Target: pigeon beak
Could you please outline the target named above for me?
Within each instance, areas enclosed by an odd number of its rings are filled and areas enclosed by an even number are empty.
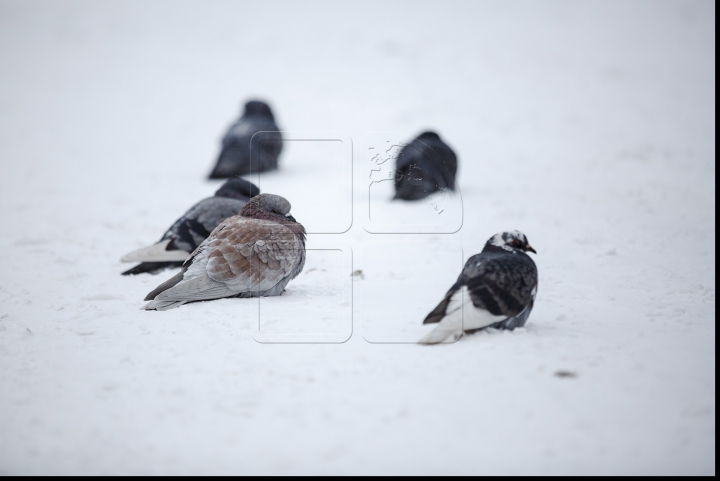
[[[537,253],[533,247],[528,244],[525,246],[525,250],[537,254]]]
[[[286,218],[293,222],[297,222],[295,218],[289,213],[288,213],[284,215],[286,216]]]

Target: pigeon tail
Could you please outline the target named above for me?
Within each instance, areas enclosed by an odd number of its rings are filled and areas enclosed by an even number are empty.
[[[424,320],[423,324],[437,323],[441,321],[448,311],[449,306],[457,290],[454,285],[446,295],[445,298],[436,306],[434,310],[429,313]],[[454,311],[458,306],[453,306],[449,311]]]
[[[183,262],[181,261],[175,261],[173,262],[144,262],[136,266],[121,273],[121,275],[135,275],[145,273],[149,273],[155,275],[165,270],[182,266]]]
[[[185,269],[183,270],[171,278],[161,284],[147,295],[144,300],[149,301],[154,300],[158,295],[166,290],[171,288],[179,283],[183,280]]]
[[[140,309],[145,310],[153,310],[162,311],[171,309],[179,307],[185,303],[185,301],[152,301],[147,304]]]
[[[127,254],[121,258],[121,262],[160,262],[183,261],[190,255],[188,252],[180,250],[166,250],[172,239],[166,239],[156,244],[136,250]]]
[[[435,329],[423,337],[418,343],[423,344],[435,344],[440,343],[451,337],[456,341],[462,336],[463,332],[487,327],[495,323],[505,321],[508,316],[494,315],[487,310],[475,308],[467,292],[468,287],[464,286],[453,294],[442,301],[426,318],[426,322],[436,322],[436,318],[440,321]],[[444,316],[441,311],[444,304],[445,310]]]
[[[448,329],[447,326],[438,326],[438,327],[422,338],[417,342],[420,344],[430,345],[442,343],[443,342],[450,337],[453,336],[453,339],[449,342],[454,342],[458,340],[462,335],[462,330],[458,331],[458,330],[452,328]]]

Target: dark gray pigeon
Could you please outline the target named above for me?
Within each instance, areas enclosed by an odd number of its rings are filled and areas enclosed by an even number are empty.
[[[222,148],[215,167],[209,177],[211,179],[218,179],[227,178],[272,170],[278,168],[278,157],[282,149],[282,137],[276,124],[272,113],[268,104],[260,101],[250,101],[245,104],[243,116],[230,127],[222,141]],[[259,134],[255,138],[256,149],[252,152],[252,160],[250,154],[251,140],[255,134]]]
[[[457,158],[453,150],[440,139],[439,135],[434,132],[429,131],[423,133],[400,151],[396,160],[395,183],[395,199],[412,200],[418,200],[424,198],[437,191],[455,190],[455,180],[457,169]]]
[[[488,327],[511,330],[525,324],[531,312],[537,291],[538,275],[536,265],[526,252],[537,253],[529,244],[525,235],[518,231],[499,233],[488,240],[482,252],[468,259],[457,281],[451,288],[440,303],[425,319],[423,323],[439,323],[437,327],[418,342],[425,344],[434,344],[442,342],[449,338],[456,340],[465,332],[471,332]]]
[[[280,295],[288,283],[302,271],[305,261],[305,228],[290,215],[291,204],[282,197],[270,194],[260,194],[249,201],[239,214],[223,221],[183,264],[182,271],[150,292],[145,299],[148,303],[143,309],[168,310],[189,302],[232,297],[246,298]]]
[[[167,268],[180,267],[187,258],[210,234],[224,219],[238,214],[250,199],[259,194],[259,189],[253,184],[240,178],[227,180],[213,197],[203,199],[192,207],[167,230],[159,242],[151,246],[134,251],[124,256],[121,262],[141,262],[140,264],[122,273],[124,275],[131,275],[143,273],[158,273]]]

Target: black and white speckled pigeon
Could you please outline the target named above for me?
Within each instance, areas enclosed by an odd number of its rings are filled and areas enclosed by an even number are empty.
[[[124,275],[131,275],[143,273],[157,273],[168,268],[180,267],[187,258],[210,234],[224,219],[238,214],[250,199],[259,194],[259,189],[253,184],[243,179],[229,179],[218,189],[213,197],[203,199],[192,207],[169,228],[158,243],[129,253],[122,258],[121,262],[141,262],[140,264],[122,273]]]
[[[425,344],[434,344],[442,342],[449,338],[456,340],[465,332],[469,332],[488,327],[511,330],[525,324],[531,312],[537,291],[538,275],[536,265],[526,252],[536,252],[529,244],[525,235],[518,231],[499,233],[488,240],[482,252],[468,259],[457,281],[451,288],[440,303],[424,320],[424,324],[439,323],[436,328],[418,342]]]
[[[429,131],[423,133],[400,151],[396,161],[395,181],[396,199],[411,200],[418,200],[424,198],[437,191],[454,190],[457,167],[457,158],[452,149],[441,140],[438,134]]]
[[[211,179],[221,179],[276,169],[278,165],[278,157],[282,149],[282,137],[276,124],[272,113],[268,104],[260,101],[250,101],[245,104],[243,116],[230,127],[222,141],[222,148],[215,167],[209,177]],[[255,134],[259,134],[255,140],[257,147],[250,157],[251,140]]]
[[[188,302],[233,297],[247,298],[280,295],[288,283],[302,271],[305,261],[305,228],[290,215],[291,204],[282,197],[270,194],[260,194],[249,201],[239,215],[231,217],[222,222],[185,262],[181,272],[156,288],[146,296],[145,300],[151,301],[143,309],[168,310]]]

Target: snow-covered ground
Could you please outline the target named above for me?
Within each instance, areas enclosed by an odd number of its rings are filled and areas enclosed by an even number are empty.
[[[383,474],[715,474],[715,3],[710,1],[486,2],[272,2],[0,1],[0,474]],[[282,130],[321,133],[340,142],[288,142],[279,172],[261,176],[261,189],[290,199],[295,217],[310,226],[308,265],[279,299],[206,301],[163,312],[140,311],[144,295],[170,275],[121,277],[121,255],[156,240],[184,210],[219,186],[205,179],[218,151],[219,140],[248,97],[269,99]],[[510,333],[485,332],[434,348],[409,344],[428,330],[419,324],[453,282],[465,260],[498,231],[523,230],[538,253],[540,291],[527,328]],[[404,142],[424,129],[435,128],[459,154],[459,192],[455,198],[408,205],[389,202],[385,182],[374,183],[368,141],[385,135]],[[369,232],[413,232],[410,222],[428,227],[425,234],[373,234]],[[458,207],[463,227],[454,228]]]

